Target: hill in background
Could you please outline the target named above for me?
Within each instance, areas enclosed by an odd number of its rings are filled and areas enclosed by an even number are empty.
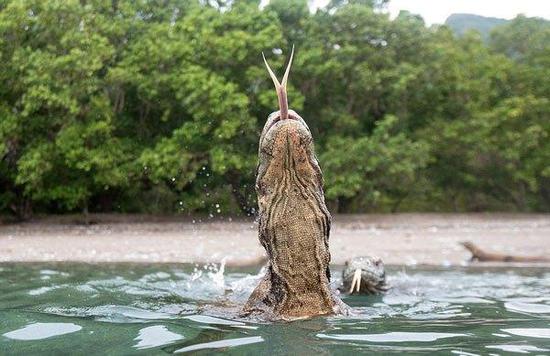
[[[458,36],[462,36],[466,31],[474,29],[481,33],[484,40],[488,39],[491,30],[496,26],[504,24],[510,20],[492,17],[486,17],[478,15],[470,14],[452,14],[446,19],[445,24],[451,28]]]

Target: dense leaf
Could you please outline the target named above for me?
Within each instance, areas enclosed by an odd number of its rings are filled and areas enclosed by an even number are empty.
[[[457,37],[445,26],[427,27],[419,16],[403,11],[393,20],[380,10],[386,0],[334,0],[312,14],[306,0],[273,0],[262,10],[258,0],[143,0],[139,1],[91,0],[0,0],[0,141],[0,213],[10,212],[25,217],[32,212],[111,211],[167,212],[220,214],[253,213],[255,205],[254,181],[258,135],[268,114],[276,108],[276,96],[260,56],[263,51],[279,75],[292,45],[297,47],[288,90],[290,106],[303,116],[311,128],[325,178],[326,199],[335,212],[435,210],[495,210],[550,211],[550,26],[546,20],[521,16],[494,28],[489,39],[483,40],[479,33],[467,32]]]

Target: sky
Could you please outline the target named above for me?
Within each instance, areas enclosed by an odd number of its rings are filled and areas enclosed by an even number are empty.
[[[420,14],[428,25],[436,23],[444,23],[447,17],[453,13],[468,13],[491,17],[496,17],[508,19],[514,18],[517,14],[521,13],[531,17],[535,16],[550,19],[550,0],[390,0],[388,8],[392,18],[396,16],[402,8],[416,14]],[[329,2],[327,0],[312,0],[313,5],[322,6]]]

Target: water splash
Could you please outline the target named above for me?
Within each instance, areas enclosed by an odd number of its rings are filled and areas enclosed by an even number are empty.
[[[32,349],[43,347],[40,340],[49,339],[48,350],[56,354],[76,346],[84,352],[92,352],[99,343],[110,353],[127,354],[141,350],[153,353],[171,352],[232,350],[250,354],[274,353],[368,353],[425,352],[462,355],[485,354],[498,350],[512,352],[544,353],[549,337],[548,320],[550,301],[546,271],[511,270],[425,269],[388,270],[389,281],[394,288],[382,296],[344,296],[345,302],[353,306],[356,314],[351,317],[327,317],[282,324],[271,324],[238,318],[238,312],[266,270],[230,268],[222,259],[218,264],[200,265],[106,265],[99,266],[79,265],[38,266],[28,265],[1,265],[0,271],[0,354],[31,353]],[[340,269],[333,270],[334,286],[340,283]],[[40,272],[45,270],[57,271],[61,273]],[[40,279],[46,275],[51,279]]]

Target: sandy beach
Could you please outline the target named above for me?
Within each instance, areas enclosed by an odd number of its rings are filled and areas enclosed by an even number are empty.
[[[158,217],[134,215],[92,215],[91,219],[94,223],[90,225],[79,224],[76,216],[47,217],[24,223],[0,225],[0,262],[70,261],[75,262],[139,262],[202,263],[219,262],[224,258],[229,265],[261,264],[264,254],[257,237],[257,225],[253,220],[224,218],[208,219],[181,217]],[[487,250],[506,254],[550,256],[550,214],[391,214],[385,215],[338,215],[334,217],[330,243],[333,264],[341,264],[351,257],[363,255],[377,255],[390,265],[464,265],[471,255],[458,242],[470,241]]]

